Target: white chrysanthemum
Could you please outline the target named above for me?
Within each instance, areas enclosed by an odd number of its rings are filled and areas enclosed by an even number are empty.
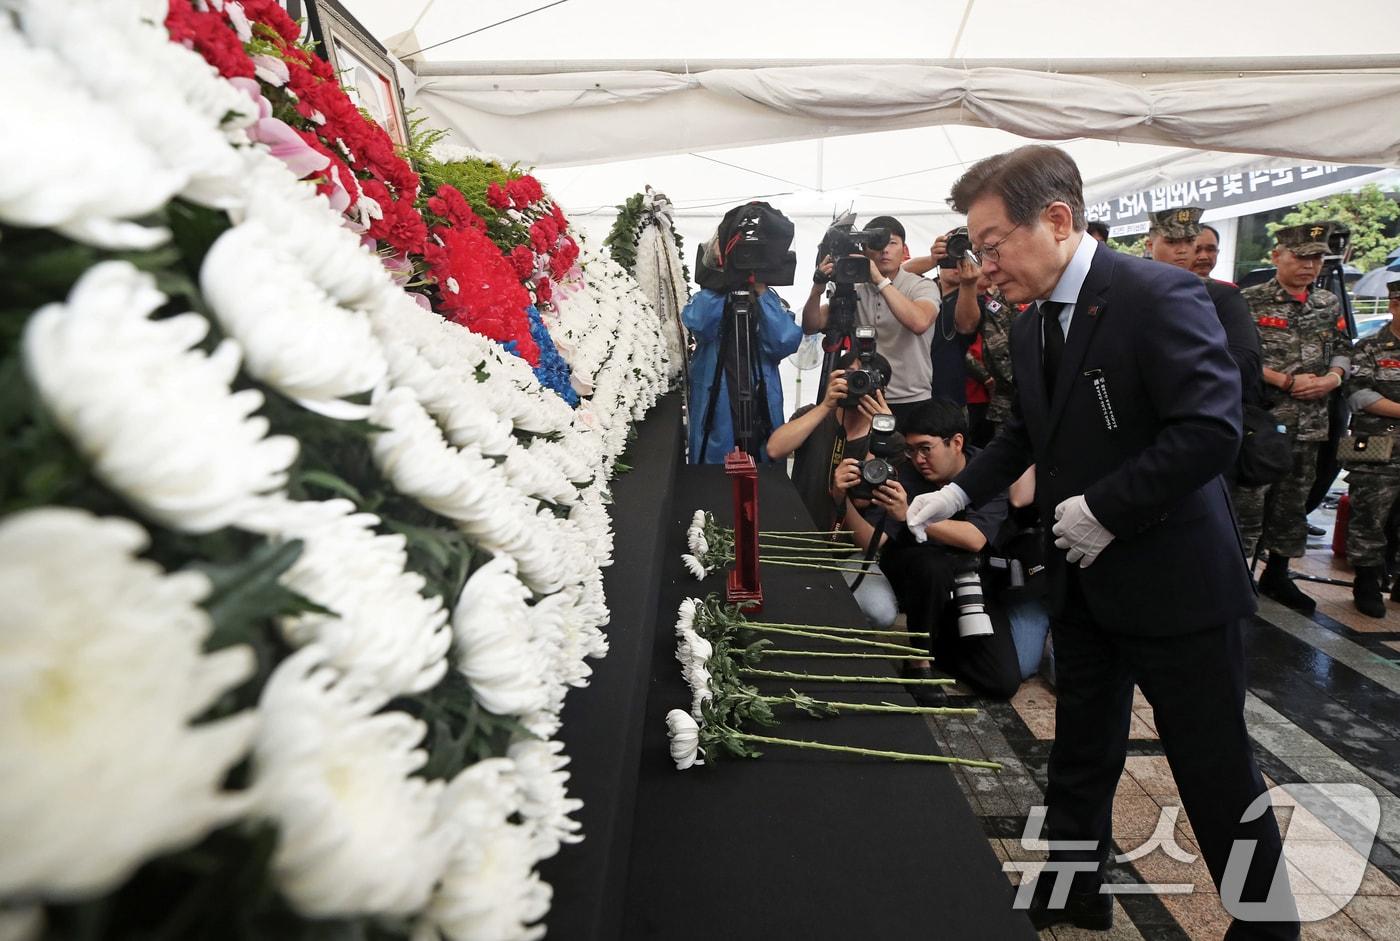
[[[284,162],[259,147],[247,147],[241,153],[245,169],[243,205],[231,213],[237,222],[257,222],[267,235],[268,244],[287,257],[295,259],[303,275],[342,306],[366,311],[394,300],[384,294],[391,291],[399,300],[412,304],[403,291],[394,285],[379,256],[362,244],[361,239],[343,224],[343,215],[332,209],[327,198],[305,182],[300,181]]]
[[[558,741],[522,740],[510,745],[507,755],[514,763],[520,798],[520,814],[530,828],[538,856],[542,859],[554,856],[562,844],[579,842],[583,839],[580,824],[569,816],[583,806],[583,801],[568,796],[567,785],[570,775],[565,769],[570,760],[563,754],[563,744]]]
[[[376,534],[377,516],[354,513],[354,506],[344,499],[324,502],[271,500],[249,523],[249,528],[278,538],[304,540],[303,552],[281,578],[282,584],[335,613],[305,613],[283,620],[282,633],[297,647],[315,642],[327,651],[327,662],[348,676],[352,683],[365,685],[388,698],[433,687],[445,674],[451,637],[447,611],[438,597],[423,597],[424,579],[408,570],[404,536]]]
[[[506,758],[490,758],[471,765],[450,782],[442,798],[439,816],[441,826],[454,828],[460,835],[440,885],[415,928],[414,941],[533,941],[544,936],[544,926],[535,924],[548,912],[552,892],[534,870],[538,858],[529,826],[510,822],[521,809],[513,762]]]
[[[686,568],[695,579],[702,579],[708,574],[708,570],[704,564],[697,558],[693,555],[686,553],[681,556],[683,562]]]
[[[257,108],[250,98],[222,79],[216,69],[195,52],[169,40],[159,5],[142,0],[7,0],[18,11],[21,27],[29,41],[57,54],[80,86],[124,114],[132,128],[165,163],[189,177],[182,195],[206,205],[225,207],[237,201],[241,187],[241,160],[230,142],[247,142],[242,129],[257,118]]]
[[[687,597],[682,600],[678,608],[678,619],[676,627],[678,632],[683,628],[691,628],[695,621],[697,606],[701,603],[699,599]]]
[[[426,729],[423,723],[402,712],[377,712],[383,697],[356,688],[324,664],[325,651],[313,645],[293,654],[275,669],[261,696],[263,723],[254,748],[256,813],[278,824],[280,837],[271,864],[280,893],[305,917],[340,917],[381,914],[407,916],[422,910],[444,869],[457,834],[435,824],[436,807],[444,785],[414,776],[427,760],[419,745]]]
[[[703,661],[694,659],[683,668],[683,675],[692,692],[691,714],[698,721],[702,719],[703,713],[702,709],[703,703],[713,700],[712,675]]]
[[[192,726],[191,722],[251,673],[254,661],[247,647],[229,648],[207,656],[201,650],[213,626],[198,602],[209,592],[208,578],[196,573],[164,574],[156,564],[135,557],[147,544],[146,532],[129,520],[96,518],[78,510],[47,508],[16,514],[0,525],[0,731],[0,896],[66,899],[102,893],[118,885],[147,859],[193,842],[246,810],[246,798],[220,790],[226,771],[246,754],[256,721],[252,713]]]
[[[696,765],[704,764],[699,752],[699,724],[691,714],[681,709],[672,709],[666,715],[670,754],[678,770],[684,770]]]
[[[52,227],[79,241],[113,249],[151,248],[169,238],[167,230],[147,228],[125,221],[151,213],[165,204],[185,183],[189,175],[170,169],[139,137],[122,115],[75,85],[66,67],[46,50],[31,48],[15,30],[8,17],[0,17],[0,84],[7,89],[7,122],[25,132],[0,135],[0,216],[0,220],[25,227]],[[101,140],[103,173],[92,173],[92,153],[86,148],[73,146],[70,137],[74,128],[82,128],[89,140]]]
[[[213,313],[227,332],[241,343],[248,373],[311,410],[337,418],[365,418],[369,407],[345,402],[345,398],[370,391],[386,377],[387,365],[367,315],[340,306],[305,274],[300,265],[274,248],[272,233],[259,222],[250,221],[224,232],[209,250],[201,266],[200,285]]]
[[[692,554],[698,557],[708,554],[709,550],[709,545],[702,531],[692,526],[687,532],[687,542]]]
[[[548,702],[547,684],[549,679],[547,654],[537,639],[531,622],[530,591],[517,579],[515,560],[501,554],[473,573],[462,592],[452,617],[457,643],[457,666],[467,678],[478,701],[492,713],[521,715],[545,708]]]
[[[151,518],[183,531],[204,532],[235,523],[256,503],[256,498],[281,487],[298,448],[294,438],[267,436],[268,420],[251,414],[262,405],[262,394],[250,389],[234,393],[229,387],[238,370],[238,346],[226,340],[209,356],[195,348],[208,332],[209,322],[194,313],[153,320],[149,316],[166,301],[150,277],[124,261],[94,265],[76,283],[66,303],[45,305],[29,319],[23,340],[26,367],[47,408],[105,482]]]
[[[518,561],[521,576],[534,591],[553,592],[563,586],[564,563],[550,531],[558,521],[535,501],[512,487],[497,464],[481,455],[475,448],[453,448],[443,439],[441,430],[407,389],[396,388],[376,398],[370,419],[386,432],[374,436],[372,444],[376,463],[398,490],[452,520],[489,550],[510,555]]]

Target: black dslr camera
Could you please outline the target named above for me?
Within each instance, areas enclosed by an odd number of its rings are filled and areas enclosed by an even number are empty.
[[[938,267],[942,269],[952,269],[957,267],[961,260],[967,258],[974,264],[980,263],[975,253],[966,227],[958,227],[947,233],[947,240],[946,244],[947,254],[939,260]]]
[[[876,351],[876,328],[869,326],[858,326],[853,329],[852,360],[859,359],[862,365],[860,369],[847,369],[844,375],[847,385],[847,393],[841,404],[847,408],[858,406],[861,398],[888,386],[892,372],[889,362]]]
[[[874,490],[896,475],[893,460],[899,453],[903,444],[902,437],[895,432],[896,421],[893,415],[881,414],[873,416],[868,456],[860,465],[860,481],[848,491],[851,498],[872,500]]]

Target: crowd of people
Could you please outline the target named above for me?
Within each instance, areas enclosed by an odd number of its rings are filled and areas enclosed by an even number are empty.
[[[898,219],[870,219],[869,279],[855,285],[855,324],[873,329],[874,344],[831,347],[829,284],[837,258],[821,258],[800,317],[800,334],[824,332],[834,357],[817,402],[774,424],[759,459],[792,461],[792,476],[813,517],[877,563],[881,577],[860,579],[854,594],[869,621],[885,628],[903,614],[909,632],[926,636],[932,663],[989,696],[1006,697],[1039,669],[1057,684],[1057,727],[1047,795],[1051,859],[1073,870],[1069,895],[1049,904],[1054,880],[1042,876],[1032,903],[1033,921],[1103,928],[1112,915],[1100,885],[1114,789],[1122,771],[1133,684],[1148,697],[1189,817],[1217,886],[1238,840],[1258,846],[1239,893],[1275,906],[1251,921],[1237,921],[1226,937],[1298,937],[1291,898],[1275,884],[1280,842],[1274,816],[1244,813],[1263,790],[1243,720],[1244,670],[1240,620],[1256,610],[1255,591],[1305,613],[1315,604],[1288,571],[1306,549],[1308,498],[1328,435],[1329,404],[1341,396],[1352,408],[1351,430],[1334,446],[1350,481],[1352,511],[1346,545],[1360,611],[1385,617],[1387,531],[1400,481],[1400,279],[1390,285],[1391,328],[1353,347],[1335,295],[1316,285],[1333,226],[1322,222],[1278,229],[1272,278],[1246,290],[1213,278],[1220,238],[1189,205],[1151,214],[1146,260],[1112,250],[1106,227],[1086,220],[1079,170],[1062,150],[1034,145],[978,162],[958,181],[948,202],[968,223],[936,239],[926,255],[912,256]],[[793,327],[782,355],[796,347],[799,317],[786,313]],[[928,663],[903,668],[922,676]]]

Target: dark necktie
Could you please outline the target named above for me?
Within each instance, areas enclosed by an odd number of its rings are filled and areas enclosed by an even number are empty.
[[[1057,376],[1065,345],[1065,335],[1059,317],[1063,303],[1048,301],[1040,304],[1044,342],[1044,369],[1046,390],[1049,397],[1053,398]]]

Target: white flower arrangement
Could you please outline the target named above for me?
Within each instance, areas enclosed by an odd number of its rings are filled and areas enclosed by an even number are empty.
[[[548,704],[548,674],[550,665],[545,639],[538,636],[531,621],[530,592],[517,578],[515,561],[501,554],[473,573],[463,590],[453,613],[453,627],[457,640],[457,668],[466,676],[479,702],[492,713],[522,715],[545,709]]]
[[[511,820],[521,811],[521,794],[515,780],[515,764],[508,758],[489,758],[467,767],[448,784],[439,807],[439,827],[455,829],[461,836],[451,853],[443,878],[414,931],[413,941],[533,941],[544,936],[544,926],[535,924],[548,912],[552,892],[533,870],[538,860],[538,838],[530,826]]]
[[[263,721],[254,749],[256,815],[277,822],[280,837],[271,863],[280,890],[300,913],[308,917],[341,917],[355,915],[413,915],[422,909],[443,873],[458,834],[435,821],[444,784],[414,776],[427,759],[418,746],[426,730],[423,723],[400,711],[377,712],[383,697],[356,685],[325,666],[325,651],[313,644],[279,664],[264,689],[260,705]]]
[[[124,261],[94,265],[77,282],[65,303],[45,305],[30,318],[23,335],[24,365],[54,418],[93,465],[98,476],[155,521],[190,532],[205,532],[235,523],[257,505],[260,496],[281,488],[298,449],[295,439],[267,436],[268,420],[253,415],[264,399],[256,390],[230,391],[240,361],[237,343],[225,340],[208,357],[195,347],[208,334],[209,322],[193,312],[152,321],[151,315],[167,301],[150,277]]]
[[[237,202],[241,162],[230,142],[246,142],[242,129],[258,118],[255,103],[223,79],[198,53],[171,42],[163,26],[165,11],[162,5],[144,0],[6,0],[15,9],[28,42],[51,51],[65,64],[70,82],[76,81],[88,92],[122,113],[136,132],[170,166],[188,175],[181,194],[204,205],[227,207]]]
[[[96,518],[79,510],[47,508],[20,513],[0,522],[0,696],[0,845],[0,896],[68,899],[110,889],[128,877],[147,857],[188,844],[245,812],[248,796],[221,790],[224,776],[247,752],[258,720],[251,712],[199,725],[190,724],[218,698],[252,674],[253,658],[247,647],[231,647],[206,656],[201,649],[213,626],[198,602],[209,592],[209,580],[197,573],[165,574],[156,564],[136,557],[148,544],[147,533],[129,520]]]
[[[167,230],[142,226],[127,220],[157,211],[186,184],[189,175],[165,164],[160,155],[147,146],[121,113],[72,83],[65,68],[50,51],[31,47],[5,17],[0,17],[0,81],[7,89],[8,119],[26,132],[0,136],[0,163],[6,170],[0,177],[0,219],[13,225],[51,227],[79,241],[114,249],[155,247],[169,238]],[[89,173],[91,155],[83,148],[70,146],[66,139],[76,126],[103,142],[104,174]]]
[[[567,796],[568,772],[564,770],[570,761],[563,753],[563,745],[559,741],[527,740],[516,741],[508,748],[507,757],[514,763],[520,798],[520,814],[530,827],[537,855],[542,859],[551,857],[557,853],[561,845],[576,843],[582,840],[580,823],[568,816],[582,807],[582,801]]]
[[[534,866],[580,836],[557,732],[566,691],[589,683],[589,660],[608,652],[602,568],[612,562],[607,483],[634,423],[665,389],[665,343],[636,283],[600,255],[585,253],[590,272],[555,293],[576,312],[542,312],[591,399],[572,410],[517,356],[419,306],[325,199],[244,132],[259,116],[258,96],[224,80],[197,52],[168,40],[165,0],[0,0],[0,77],[18,91],[13,122],[27,133],[0,143],[0,220],[112,249],[148,249],[169,241],[170,232],[136,223],[178,197],[227,213],[232,225],[205,255],[198,292],[228,338],[211,345],[204,315],[171,312],[154,278],[125,262],[103,262],[84,273],[64,300],[35,311],[23,330],[23,364],[39,404],[101,479],[147,522],[214,541],[301,540],[302,552],[277,578],[280,586],[327,610],[264,617],[298,651],[273,666],[255,714],[189,724],[252,672],[245,647],[200,653],[213,624],[200,606],[211,581],[134,558],[146,539],[139,525],[50,509],[0,521],[0,743],[0,894],[71,900],[113,889],[140,865],[242,817],[278,824],[272,867],[279,891],[302,916],[416,918],[417,938],[539,938],[551,895]],[[404,538],[345,500],[299,500],[322,457],[313,446],[292,480],[298,441],[270,433],[251,382],[329,418],[366,418],[383,430],[369,441],[376,466],[397,492],[388,502],[362,501],[402,533],[389,504],[414,500],[461,530],[446,536],[495,556],[470,576],[450,615],[434,592],[447,576],[411,558]],[[455,636],[459,667],[483,705],[517,717],[533,739],[459,772],[449,786],[423,779],[425,724],[384,704],[437,690]],[[248,792],[222,792],[225,774],[252,749],[254,782]],[[225,12],[246,42],[252,26],[233,0],[206,0],[201,8]],[[73,127],[102,143],[102,172],[70,141]],[[39,716],[6,698],[45,682]],[[258,55],[258,76],[285,84],[286,64]],[[448,552],[430,539],[413,553]]]
[[[367,315],[343,308],[303,272],[300,265],[279,251],[270,229],[252,219],[223,233],[208,251],[200,272],[200,286],[219,323],[244,349],[246,370],[253,376],[309,409],[336,418],[365,418],[369,406],[353,405],[342,399],[370,391],[383,382],[388,367]]]
[[[348,500],[333,500],[328,502],[271,500],[250,521],[249,527],[272,537],[303,540],[304,550],[280,580],[285,586],[334,613],[306,613],[282,620],[282,632],[298,648],[315,642],[324,650],[326,663],[341,672],[350,683],[377,692],[384,701],[402,694],[424,691],[436,685],[445,673],[451,635],[441,598],[423,596],[424,579],[408,570],[404,536],[375,534],[378,517],[356,512]]]

